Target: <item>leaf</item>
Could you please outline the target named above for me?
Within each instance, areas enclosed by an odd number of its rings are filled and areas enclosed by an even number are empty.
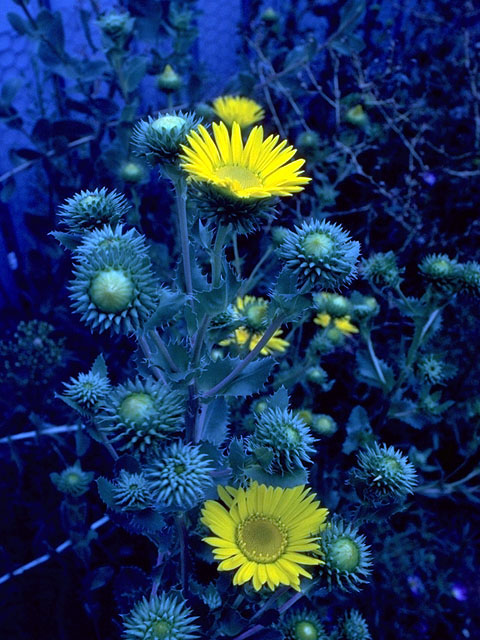
[[[145,76],[147,68],[147,58],[140,56],[135,56],[135,57],[128,59],[124,66],[125,86],[125,90],[129,93],[136,90],[141,81]]]
[[[267,470],[271,463],[274,457],[274,452],[270,448],[266,447],[258,447],[252,451],[254,457],[259,464],[262,469]]]
[[[242,396],[246,397],[259,392],[265,383],[275,362],[273,358],[267,357],[249,363],[238,376],[219,391],[220,395],[225,395]],[[201,392],[207,391],[213,388],[235,369],[235,368],[243,359],[226,357],[222,360],[214,362],[210,362],[200,374],[198,380],[198,387]]]
[[[244,444],[242,439],[234,437],[231,441],[228,456],[229,464],[232,469],[233,473],[240,473],[242,469],[243,469],[248,458],[248,456],[245,452]]]
[[[52,12],[46,9],[42,9],[38,14],[36,18],[36,23],[39,29],[48,42],[49,49],[56,49],[60,51],[64,50],[65,42],[62,16],[59,11]],[[58,61],[58,56],[56,56]]]
[[[95,360],[90,371],[94,374],[99,375],[104,377],[108,377],[108,372],[105,360],[103,354],[100,354]]]
[[[266,402],[269,409],[288,410],[289,406],[289,396],[287,391],[285,387],[281,386],[271,397],[265,398],[265,402]]]
[[[146,332],[150,331],[167,323],[173,320],[175,316],[184,306],[188,298],[185,294],[179,291],[173,291],[165,287],[160,290],[159,295],[159,300],[157,308],[147,321],[144,328]]]
[[[52,128],[52,133],[54,136],[65,137],[69,142],[85,136],[94,134],[94,128],[89,124],[78,120],[68,119],[53,121]]]
[[[272,486],[286,488],[291,488],[300,485],[306,484],[308,480],[308,475],[306,470],[302,469],[282,475],[277,475],[269,474],[258,465],[255,465],[246,467],[245,473],[251,480],[256,481],[260,484],[264,484],[268,486]]]
[[[115,503],[114,494],[114,485],[109,481],[105,478],[101,476],[96,480],[98,492],[100,497],[105,504],[108,508],[116,510],[118,509]]]
[[[200,438],[216,445],[221,445],[227,437],[227,428],[229,413],[227,403],[223,397],[217,397],[206,406],[204,423],[202,437]]]
[[[7,12],[7,18],[14,30],[21,35],[33,35],[34,32],[31,26],[22,17],[17,14],[12,12]]]
[[[343,453],[348,455],[355,451],[361,446],[372,443],[374,441],[374,437],[367,411],[362,406],[356,405],[351,412],[346,425],[347,437],[344,442],[342,448]]]
[[[25,160],[36,160],[42,158],[44,155],[44,153],[36,150],[37,149],[25,148],[21,148],[17,149],[13,149],[13,152],[19,157]]]
[[[20,77],[15,77],[8,79],[3,83],[1,91],[1,100],[4,106],[9,106],[15,97],[17,93],[24,83]]]
[[[378,373],[368,354],[368,352],[359,350],[356,354],[357,375],[360,380],[372,386],[386,390],[391,390],[395,382],[394,374],[392,368],[379,358],[376,358],[376,361],[385,381],[385,385],[380,381]]]
[[[65,248],[73,251],[76,250],[80,242],[81,241],[70,233],[54,231],[47,234],[52,236]]]

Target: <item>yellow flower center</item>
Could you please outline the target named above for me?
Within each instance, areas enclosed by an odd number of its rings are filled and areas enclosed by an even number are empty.
[[[149,394],[138,392],[140,393],[133,393],[127,396],[123,401],[120,406],[119,412],[122,419],[137,424],[141,424],[148,416],[152,410],[154,405],[154,402],[152,398]]]
[[[325,257],[332,252],[334,244],[332,239],[327,234],[314,232],[307,235],[303,241],[303,248],[307,257],[320,259]]]
[[[66,480],[69,485],[75,485],[79,483],[80,481],[80,476],[76,473],[72,472],[68,474],[67,475]]]
[[[238,183],[239,189],[246,189],[254,187],[262,187],[263,183],[255,173],[249,169],[243,166],[233,165],[225,165],[218,168],[215,173],[217,177],[223,180],[229,180]]]
[[[381,465],[385,471],[393,473],[397,473],[401,470],[401,466],[397,459],[394,458],[389,456],[387,456],[382,459]]]
[[[287,531],[284,525],[279,520],[271,517],[255,514],[248,517],[237,526],[236,537],[237,535],[237,543],[239,547],[248,560],[264,564],[276,561],[284,552],[288,542]]]

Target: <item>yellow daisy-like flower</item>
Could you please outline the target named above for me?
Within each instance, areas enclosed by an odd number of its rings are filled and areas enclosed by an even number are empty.
[[[189,174],[192,180],[213,186],[228,196],[240,201],[244,199],[266,199],[278,196],[289,196],[302,190],[311,179],[302,175],[301,168],[305,161],[300,159],[290,162],[297,151],[285,141],[278,143],[279,136],[270,135],[264,140],[263,127],[259,126],[253,128],[245,144],[242,139],[240,125],[234,121],[230,135],[225,123],[213,124],[214,139],[203,126],[199,124],[198,131],[192,130],[187,138],[188,145],[181,145],[184,152],[181,156],[183,169]]]
[[[219,571],[236,570],[232,584],[241,585],[252,579],[254,589],[258,591],[266,584],[272,591],[282,583],[300,591],[300,576],[313,577],[302,565],[323,565],[323,560],[309,556],[307,552],[319,552],[319,546],[316,541],[324,528],[328,510],[321,507],[315,496],[306,485],[284,489],[264,486],[255,482],[247,489],[235,489],[231,487],[218,487],[218,493],[225,506],[213,500],[207,501],[203,507],[201,521],[216,535],[203,538],[212,547],[215,559],[220,560]]]
[[[346,315],[341,317],[333,319],[333,324],[339,331],[345,335],[347,335],[359,333],[359,329],[350,321],[351,317],[348,315]],[[325,328],[329,326],[332,321],[332,316],[326,312],[318,313],[314,319],[314,323],[319,325]]]
[[[233,336],[219,342],[220,346],[228,346],[235,344],[241,347],[247,347],[251,351],[253,350],[263,336],[263,333],[256,332],[252,332],[246,327],[242,326],[235,329]],[[285,352],[290,343],[286,340],[280,337],[282,334],[282,330],[278,329],[260,351],[260,354],[264,356],[272,355],[276,352],[281,353]]]
[[[227,95],[215,99],[212,104],[215,113],[225,124],[232,126],[235,121],[243,128],[247,127],[263,119],[265,115],[263,108],[253,100],[245,97]]]

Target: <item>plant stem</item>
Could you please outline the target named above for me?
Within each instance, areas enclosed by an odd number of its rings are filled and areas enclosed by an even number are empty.
[[[180,577],[182,589],[183,592],[186,593],[187,580],[186,578],[187,574],[186,569],[186,530],[184,516],[183,512],[176,515],[176,522],[177,530],[179,538],[180,550]]]
[[[234,264],[235,268],[238,278],[241,278],[241,264],[239,252],[238,247],[238,235],[236,231],[234,231],[233,234],[233,238],[234,260]]]
[[[161,337],[158,333],[156,329],[151,332],[151,333],[155,343],[159,350],[162,355],[167,362],[170,368],[174,372],[178,372],[178,368],[174,362],[164,342]]]
[[[274,249],[270,246],[251,272],[248,278],[240,288],[238,294],[239,298],[249,291],[252,287],[252,283],[256,275],[264,263],[272,253]]]
[[[147,341],[145,337],[141,336],[138,340],[139,345],[147,361],[148,366],[152,359],[153,355]],[[165,385],[167,384],[166,380],[162,372],[159,367],[155,366],[151,366],[152,371],[157,379],[161,381]]]
[[[217,231],[213,250],[212,263],[212,287],[214,288],[220,285],[223,251],[225,240],[229,230],[229,226],[219,225]]]
[[[280,327],[284,318],[282,316],[274,318],[262,337],[252,351],[234,368],[232,372],[211,389],[204,393],[202,398],[207,398],[215,395],[237,377],[243,370],[260,352],[274,334]]]
[[[186,291],[190,297],[193,291],[191,263],[190,260],[190,247],[188,233],[188,225],[186,209],[187,188],[186,179],[182,176],[171,178],[175,189],[177,212],[181,242],[182,258],[184,272]]]

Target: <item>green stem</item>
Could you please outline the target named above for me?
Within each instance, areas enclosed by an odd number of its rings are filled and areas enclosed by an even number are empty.
[[[375,370],[378,380],[384,388],[387,384],[380,364],[374,350],[372,342],[370,333],[363,335],[366,342],[370,358]]]
[[[162,372],[159,367],[150,365],[153,355],[151,351],[150,347],[145,337],[141,336],[138,340],[139,345],[147,361],[147,366],[151,367],[152,371],[156,378],[166,385],[166,380]]]
[[[200,323],[199,327],[195,335],[194,342],[192,350],[192,359],[193,367],[197,365],[200,359],[202,347],[210,319],[210,315],[205,314],[202,319]]]
[[[151,334],[155,343],[160,352],[168,364],[172,372],[178,372],[179,370],[175,364],[164,342],[158,333],[156,329],[151,332]]]
[[[188,231],[188,225],[186,208],[187,188],[186,179],[182,176],[171,179],[174,185],[176,198],[177,212],[181,242],[182,256],[186,290],[187,294],[191,296],[193,292],[192,275],[190,257],[190,251]]]
[[[185,595],[186,591],[187,582],[186,561],[186,533],[185,518],[183,513],[179,513],[176,517],[176,522],[177,530],[179,538],[180,550],[180,574],[181,584],[182,590]]]
[[[238,235],[236,231],[234,231],[233,234],[233,238],[234,260],[234,264],[235,268],[238,278],[241,278],[241,264],[238,246]]]
[[[212,263],[212,288],[218,287],[220,283],[222,262],[223,252],[225,240],[229,230],[229,226],[219,225],[216,236],[213,250]]]
[[[283,316],[278,317],[274,317],[270,325],[262,337],[249,354],[234,368],[232,372],[211,389],[203,394],[202,398],[207,398],[215,395],[226,386],[232,382],[243,370],[250,362],[254,360],[261,350],[268,342],[274,334],[280,327],[283,321]]]
[[[239,293],[238,291],[238,296],[241,297],[245,294],[252,288],[252,284],[256,275],[264,263],[272,253],[274,249],[270,246],[254,268],[248,278],[240,288]]]

